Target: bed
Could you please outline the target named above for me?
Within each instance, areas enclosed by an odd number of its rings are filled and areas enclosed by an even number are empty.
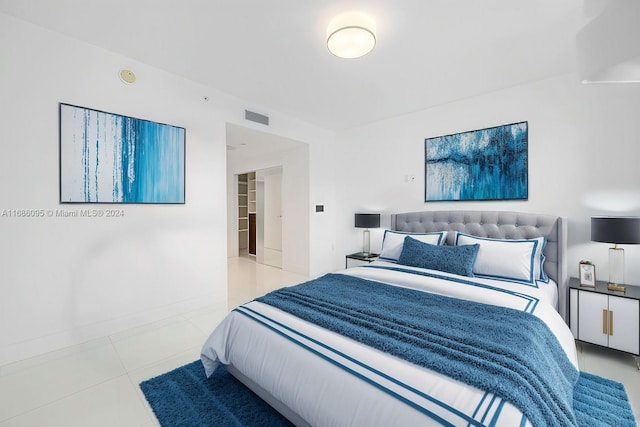
[[[209,376],[221,362],[231,373],[296,425],[326,426],[491,425],[498,426],[560,424],[571,425],[571,385],[579,372],[573,338],[564,320],[566,304],[566,222],[562,217],[524,213],[477,211],[432,211],[392,214],[390,230],[386,230],[380,259],[366,266],[337,271],[298,286],[285,288],[238,307],[214,330],[203,346],[201,359]]]

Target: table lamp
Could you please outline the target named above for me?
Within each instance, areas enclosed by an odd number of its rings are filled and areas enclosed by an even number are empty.
[[[366,256],[370,255],[370,228],[376,228],[380,227],[380,213],[355,213],[355,228],[364,228],[363,235],[363,254]]]
[[[640,217],[591,217],[591,240],[598,242],[613,243],[615,246],[609,249],[609,277],[608,290],[625,292],[624,279],[624,271],[625,267],[624,256],[624,249],[617,246],[620,244],[640,244]]]

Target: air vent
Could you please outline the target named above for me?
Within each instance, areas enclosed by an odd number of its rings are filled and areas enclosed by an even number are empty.
[[[269,117],[258,113],[247,110],[245,110],[245,119],[251,121],[262,124],[268,126],[269,124]]]

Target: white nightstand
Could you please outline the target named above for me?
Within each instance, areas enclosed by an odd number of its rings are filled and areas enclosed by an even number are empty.
[[[624,352],[634,355],[639,370],[640,366],[640,288],[628,285],[625,293],[607,290],[607,282],[597,281],[595,287],[581,287],[577,278],[571,278],[569,285],[569,310],[570,328],[576,340],[589,343]]]

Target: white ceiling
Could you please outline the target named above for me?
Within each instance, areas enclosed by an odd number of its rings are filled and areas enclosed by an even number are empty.
[[[244,99],[263,112],[279,111],[329,129],[341,130],[522,83],[576,70],[575,35],[588,20],[581,0],[182,0],[0,0],[0,11],[182,76]],[[370,54],[358,59],[347,60],[334,57],[326,48],[326,26],[336,14],[355,9],[369,14],[376,20],[378,44]]]

